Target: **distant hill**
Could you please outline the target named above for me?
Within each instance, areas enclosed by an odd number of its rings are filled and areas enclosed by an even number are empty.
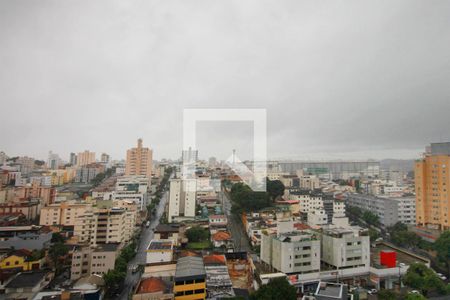
[[[380,161],[380,165],[381,169],[390,170],[388,169],[407,172],[415,170],[414,169],[414,164],[415,160],[413,159],[406,160],[396,159],[385,159]]]

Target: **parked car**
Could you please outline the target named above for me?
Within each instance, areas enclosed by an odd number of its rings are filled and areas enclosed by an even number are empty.
[[[370,289],[369,291],[368,289],[368,294],[377,294],[378,290],[377,292],[377,289]]]
[[[139,267],[139,265],[134,265],[132,268],[132,273],[136,273],[138,271]]]
[[[147,221],[146,224],[147,229],[150,225],[150,221]]]
[[[440,279],[445,281],[447,278],[446,276],[441,273],[436,273],[437,275]]]
[[[412,294],[422,294],[417,290],[413,290],[409,292]]]

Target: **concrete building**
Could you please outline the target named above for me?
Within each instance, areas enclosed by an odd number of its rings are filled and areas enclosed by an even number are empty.
[[[119,177],[116,182],[115,191],[111,195],[113,200],[127,200],[135,202],[138,206],[141,211],[146,209],[148,194],[149,182],[149,178],[143,175],[137,175],[133,176],[127,176]]]
[[[324,228],[322,234],[321,241],[322,255],[321,259],[328,267],[336,270],[345,269],[353,269],[357,272],[365,273],[369,272],[370,264],[370,243],[368,230],[355,226],[339,227],[331,226],[328,228]]]
[[[78,237],[80,243],[89,243],[93,245],[109,243],[122,243],[130,240],[134,232],[135,228],[136,212],[127,210],[124,208],[92,208],[91,210],[87,210],[83,215],[77,217],[75,221],[74,232],[74,236]]]
[[[202,257],[191,256],[187,256],[178,259],[177,263],[175,276],[174,281],[174,288],[175,300],[183,300],[206,299],[206,273]]]
[[[32,226],[22,226],[0,227],[0,248],[13,248],[17,249],[40,250],[45,247],[49,246],[52,235],[52,233],[50,230],[46,230],[41,226],[30,225]]]
[[[414,225],[415,223],[415,216],[416,212],[415,205],[415,199],[413,196],[407,197],[380,197],[364,194],[349,194],[346,201],[347,205],[360,208],[360,209],[370,211],[378,216],[380,220],[380,223],[386,227],[391,226],[398,222]]]
[[[101,164],[97,163],[90,163],[77,168],[76,173],[75,180],[73,180],[77,183],[85,183],[85,184],[89,183],[99,174],[104,172],[105,170],[105,166]]]
[[[164,240],[158,240],[154,239],[150,241],[150,242],[148,247],[146,251],[146,264],[156,264],[172,262],[173,260],[174,244],[173,240],[168,239]]]
[[[59,168],[59,167],[62,163],[62,161],[59,156],[58,154],[54,153],[51,152],[53,151],[49,151],[47,163],[47,167],[54,170]]]
[[[143,175],[151,179],[152,171],[152,163],[153,151],[147,147],[143,147],[142,139],[138,139],[137,147],[127,150],[126,166],[125,171],[125,175]]]
[[[115,267],[115,261],[119,252],[119,244],[100,244],[95,247],[80,247],[78,246],[73,249],[72,254],[71,280],[76,280],[82,277],[94,274],[102,276]]]
[[[202,258],[204,263],[206,274],[206,279],[207,299],[222,299],[235,296],[233,289],[232,282],[229,274],[225,255],[214,254],[210,255],[207,255]]]
[[[177,178],[170,180],[169,202],[168,209],[168,221],[172,223],[174,219],[195,218],[196,200],[196,179],[190,179],[184,180]]]
[[[320,269],[320,239],[318,235],[311,231],[303,230],[305,231],[297,231],[281,233],[277,235],[264,233],[262,234],[261,251],[261,260],[276,270],[288,274],[300,274],[319,273]]]
[[[169,239],[173,241],[175,246],[177,246],[180,244],[181,234],[181,230],[185,229],[179,225],[181,224],[159,224],[154,230],[154,239],[158,240],[165,239]]]
[[[77,164],[77,157],[76,153],[72,153],[74,152],[70,153],[69,162],[72,166],[76,166]]]
[[[318,177],[332,179],[347,179],[355,177],[370,177],[374,178],[380,176],[380,162],[370,160],[366,161],[317,161],[295,162],[291,161],[281,162],[278,163],[282,172],[287,172],[294,175],[299,170],[304,170],[304,174],[308,174],[317,175]]]
[[[450,178],[449,174],[450,164],[450,142],[445,143],[432,143],[422,159],[415,162],[415,180],[416,202],[416,221],[418,225],[443,231],[450,229],[450,193],[448,190],[450,186]]]
[[[85,152],[79,152],[76,158],[76,165],[79,167],[87,165],[93,163],[95,163],[95,152],[91,152],[88,150],[83,151]]]
[[[100,162],[103,163],[108,164],[110,161],[110,155],[106,154],[107,153],[102,153],[101,156]]]
[[[57,225],[64,226],[75,226],[76,221],[76,217],[84,215],[86,211],[91,209],[91,204],[83,202],[75,201],[63,201],[65,202],[51,204],[45,207],[41,207],[40,220],[39,224],[49,226]]]
[[[319,188],[320,186],[320,180],[317,176],[313,175],[303,175],[299,176],[299,186],[301,189],[314,190]]]

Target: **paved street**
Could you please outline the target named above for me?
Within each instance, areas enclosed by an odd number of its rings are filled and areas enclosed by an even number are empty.
[[[128,268],[124,286],[123,290],[118,299],[128,299],[135,286],[138,282],[141,275],[141,272],[132,273],[132,269],[134,265],[145,264],[146,260],[146,253],[145,251],[149,244],[154,234],[152,230],[159,224],[159,220],[164,211],[164,207],[167,201],[168,197],[168,192],[166,191],[161,198],[159,205],[158,204],[156,215],[151,219],[150,228],[143,227],[140,237],[140,241],[138,247],[137,253],[134,259],[128,263]]]
[[[252,248],[245,233],[243,225],[241,221],[238,217],[231,213],[231,201],[228,197],[227,194],[222,191],[221,190],[220,195],[223,205],[224,211],[228,218],[228,227],[234,241],[235,251],[245,251],[250,253],[252,252]]]

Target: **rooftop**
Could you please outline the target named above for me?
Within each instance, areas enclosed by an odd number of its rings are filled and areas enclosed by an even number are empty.
[[[205,268],[203,263],[203,259],[201,257],[191,256],[188,256],[178,259],[175,276],[178,280],[179,279],[194,277],[203,277],[206,275]]]
[[[120,244],[110,243],[106,244],[98,244],[96,248],[95,247],[94,252],[116,252]]]
[[[180,228],[180,225],[178,224],[160,224],[155,228],[154,232],[178,232]]]
[[[344,284],[335,283],[321,282],[318,286],[316,291],[315,296],[322,296],[326,299],[344,299],[343,296],[345,296],[346,298]]]
[[[223,231],[218,231],[220,232],[216,232],[212,237],[213,240],[216,241],[224,241],[229,240],[231,239],[231,235],[227,232]]]
[[[173,247],[173,240],[151,240],[147,250],[171,250]]]
[[[21,288],[34,287],[44,280],[46,275],[46,272],[42,271],[37,271],[39,272],[25,272],[19,273],[4,287],[9,288]]]
[[[154,277],[148,277],[150,278],[145,278],[140,281],[137,289],[136,294],[152,293],[159,292],[164,292],[168,289],[167,288],[166,284],[162,279]]]

